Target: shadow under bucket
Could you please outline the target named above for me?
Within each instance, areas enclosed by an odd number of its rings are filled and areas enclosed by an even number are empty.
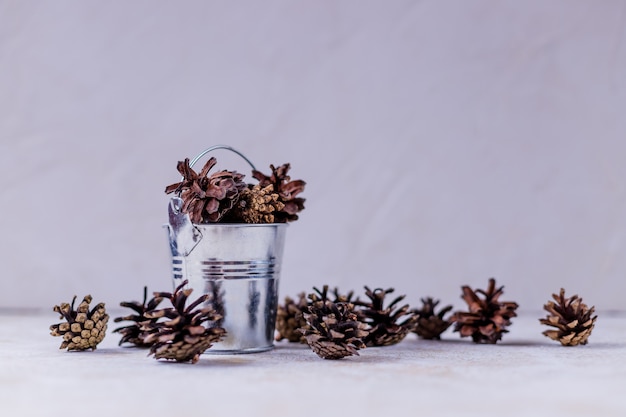
[[[274,335],[278,297],[278,289],[287,223],[260,224],[192,224],[187,216],[179,212],[181,200],[174,197],[170,203],[170,224],[166,225],[172,256],[172,271],[175,287],[188,280],[188,286],[194,290],[194,294],[211,294],[209,302],[223,318],[219,325],[228,331],[226,337],[204,353],[249,353],[265,351],[273,348]]]

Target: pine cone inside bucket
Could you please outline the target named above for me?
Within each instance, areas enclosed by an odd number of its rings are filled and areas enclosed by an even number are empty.
[[[517,316],[515,311],[519,305],[515,302],[499,301],[499,297],[503,294],[503,287],[496,288],[495,279],[491,278],[489,284],[487,291],[479,290],[474,291],[468,286],[462,286],[463,293],[462,297],[469,306],[469,312],[457,312],[452,316],[451,320],[455,325],[454,332],[460,332],[461,337],[466,337],[471,336],[474,343],[487,343],[494,344],[502,338],[503,333],[509,332],[505,328],[511,324],[510,318]],[[483,297],[479,298],[480,293]]]
[[[422,305],[421,309],[415,311],[418,317],[417,325],[413,331],[422,339],[431,340],[440,340],[440,336],[444,331],[448,329],[451,323],[448,319],[444,317],[453,307],[449,305],[442,308],[437,312],[435,310],[440,301],[429,297],[421,299],[423,305]]]
[[[63,341],[59,349],[67,348],[68,351],[77,350],[85,350],[90,349],[95,350],[97,346],[105,337],[107,328],[107,324],[109,317],[106,312],[104,303],[100,303],[90,310],[89,305],[92,300],[91,295],[86,295],[75,311],[74,308],[75,301],[77,297],[75,295],[70,306],[69,302],[54,306],[53,310],[61,315],[61,318],[65,318],[66,322],[50,325],[51,335],[56,336],[63,336]]]
[[[210,170],[218,162],[213,156],[207,162],[198,174],[190,167],[188,158],[178,162],[177,168],[183,177],[183,181],[166,186],[165,193],[180,192],[180,196],[183,201],[182,211],[189,214],[192,223],[212,223],[220,221],[227,212],[232,209],[239,198],[240,193],[248,187],[243,181],[244,175],[233,171],[222,170],[208,176]]]
[[[553,340],[559,341],[564,346],[586,345],[597,318],[597,315],[592,317],[596,307],[589,307],[576,295],[565,299],[565,290],[561,288],[559,295],[553,293],[553,297],[556,302],[550,301],[543,308],[550,313],[545,319],[540,319],[541,323],[549,326],[556,327],[556,330],[547,330],[542,333]]]
[[[145,338],[152,332],[156,332],[155,325],[159,318],[150,318],[146,317],[145,313],[155,310],[163,299],[154,297],[147,301],[147,287],[144,287],[144,293],[143,302],[132,301],[130,302],[121,302],[120,306],[132,309],[135,313],[126,316],[114,318],[114,322],[129,321],[134,323],[123,327],[116,328],[113,332],[122,334],[119,344],[129,343],[138,347],[148,347],[152,345],[145,342]]]
[[[358,350],[366,347],[363,340],[368,334],[367,325],[359,320],[354,311],[354,307],[351,303],[339,302],[335,303],[327,299],[327,285],[322,292],[315,288],[316,294],[309,295],[310,301],[307,312],[302,313],[308,325],[301,329],[307,343],[318,356],[325,359],[340,359],[347,356],[358,355]]]
[[[273,165],[269,165],[272,173],[268,176],[256,170],[252,170],[252,176],[258,180],[261,189],[271,185],[274,193],[278,194],[280,202],[284,204],[283,208],[276,211],[274,215],[275,221],[279,223],[298,220],[298,213],[304,209],[305,198],[297,197],[304,189],[306,184],[303,180],[294,180],[293,182],[287,174],[290,168],[290,164],[286,163],[277,168]]]
[[[145,313],[146,317],[153,319],[164,318],[168,320],[159,322],[154,326],[148,326],[148,330],[155,328],[156,332],[150,334],[144,339],[145,343],[152,343],[150,354],[157,359],[163,359],[174,360],[178,362],[189,362],[196,363],[202,353],[224,337],[226,331],[221,327],[211,325],[221,318],[212,307],[198,307],[209,299],[209,294],[205,294],[186,306],[187,300],[193,289],[182,289],[187,283],[186,279],[173,293],[161,292],[154,292],[155,298],[162,298],[171,301],[172,307]]]
[[[234,222],[242,221],[246,223],[255,224],[275,223],[276,219],[276,214],[284,209],[285,204],[280,201],[280,196],[273,191],[273,185],[262,187],[258,184],[250,188],[248,188],[242,191],[239,200],[234,209],[228,217],[233,219]]]
[[[397,309],[397,304],[405,298],[405,295],[400,296],[395,299],[385,307],[384,303],[386,295],[393,292],[393,287],[386,290],[379,288],[372,291],[369,287],[365,286],[366,295],[370,300],[363,302],[358,299],[355,303],[359,308],[359,313],[363,316],[364,322],[370,326],[370,332],[366,339],[367,346],[387,346],[395,344],[403,340],[408,333],[415,328],[417,320],[417,314],[409,309],[408,303]]]
[[[276,328],[277,333],[276,341],[286,339],[290,342],[294,342],[307,343],[302,333],[298,329],[305,327],[307,323],[303,316],[303,312],[307,311],[308,303],[304,291],[298,295],[298,300],[297,302],[289,296],[285,297],[284,303],[278,305],[277,313]]]

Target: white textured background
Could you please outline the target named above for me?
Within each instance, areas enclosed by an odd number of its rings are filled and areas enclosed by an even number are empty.
[[[216,143],[227,143],[243,151],[260,167],[291,161],[293,177],[307,180],[307,208],[289,230],[281,287],[283,296],[326,283],[359,290],[363,284],[394,287],[414,302],[429,294],[460,306],[460,284],[484,286],[491,275],[506,286],[506,298],[517,300],[523,309],[536,310],[563,285],[600,309],[623,309],[626,266],[626,2],[622,1],[444,1],[295,1],[238,2],[74,1],[24,2],[0,0],[0,199],[1,307],[45,307],[88,292],[111,305],[140,296],[144,283],[154,290],[170,289],[167,241],[161,225],[167,220],[164,186],[177,180],[176,162]],[[232,169],[237,159],[215,155]]]

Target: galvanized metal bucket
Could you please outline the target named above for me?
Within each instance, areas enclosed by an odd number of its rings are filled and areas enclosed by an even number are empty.
[[[172,271],[175,288],[184,280],[189,280],[188,287],[195,289],[192,298],[208,292],[211,296],[208,302],[224,317],[219,324],[227,330],[226,338],[209,349],[205,353],[249,353],[265,351],[273,348],[279,281],[287,224],[192,224],[188,215],[181,212],[182,200],[175,196],[169,203],[169,222],[166,226],[172,255]],[[254,165],[239,152],[227,146],[219,145],[205,150],[191,162],[191,166],[207,153],[216,149],[228,149],[242,156],[254,169]]]

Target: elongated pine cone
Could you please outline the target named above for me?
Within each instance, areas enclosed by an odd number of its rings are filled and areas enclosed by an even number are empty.
[[[198,174],[190,167],[188,158],[178,162],[177,168],[183,177],[183,181],[166,186],[165,193],[180,192],[180,196],[183,201],[182,211],[189,214],[192,223],[212,223],[220,221],[224,215],[228,213],[238,201],[240,193],[248,187],[243,181],[244,175],[233,171],[222,170],[208,176],[210,170],[218,162],[213,156],[207,162]]]
[[[107,328],[107,324],[109,317],[106,312],[104,303],[97,304],[93,309],[89,310],[89,305],[92,300],[91,295],[86,295],[75,311],[74,308],[75,301],[77,297],[75,295],[70,306],[69,302],[54,306],[53,310],[61,315],[61,318],[65,318],[66,322],[50,325],[51,336],[63,336],[63,341],[59,349],[67,348],[68,351],[77,351],[90,349],[95,350],[97,346],[105,337]]]
[[[287,174],[290,168],[290,164],[286,163],[277,168],[273,165],[269,165],[272,172],[269,176],[255,170],[252,171],[252,176],[258,180],[260,188],[264,188],[271,185],[273,188],[273,192],[279,195],[279,201],[284,204],[284,207],[274,213],[275,222],[280,223],[298,220],[298,213],[304,209],[304,205],[305,199],[297,196],[304,191],[306,183],[301,180],[295,180],[291,181],[290,176]]]
[[[449,305],[442,308],[437,312],[435,310],[440,301],[429,297],[421,299],[423,305],[422,305],[421,309],[415,311],[418,317],[417,321],[417,325],[413,330],[420,338],[428,340],[440,340],[442,333],[448,329],[451,323],[445,316],[453,307]]]
[[[248,188],[242,191],[238,202],[233,211],[233,216],[236,222],[239,218],[246,223],[257,224],[274,223],[276,220],[275,214],[284,209],[285,204],[280,201],[280,196],[273,191],[273,185],[262,187],[258,184],[250,188]]]
[[[222,327],[212,325],[221,318],[212,307],[198,307],[202,304],[206,303],[211,295],[205,294],[186,306],[187,300],[193,289],[182,289],[189,282],[185,280],[173,293],[163,292],[155,292],[153,297],[166,299],[171,302],[172,307],[153,311],[145,313],[146,317],[153,319],[165,318],[167,320],[146,326],[146,332],[156,328],[156,332],[151,333],[144,339],[145,343],[152,343],[149,354],[154,355],[155,359],[163,359],[174,360],[178,362],[189,362],[196,363],[200,355],[217,342],[223,338],[226,332]]]
[[[368,346],[388,346],[398,343],[405,338],[408,333],[413,330],[417,322],[417,316],[415,312],[410,309],[408,304],[398,308],[397,304],[405,298],[405,295],[400,296],[395,299],[385,307],[384,303],[386,295],[393,292],[393,287],[386,290],[379,288],[372,290],[365,285],[366,295],[370,300],[365,302],[358,300],[355,303],[358,307],[359,314],[361,314],[365,323],[370,327],[369,335],[366,337],[365,341]]]
[[[540,323],[557,328],[556,330],[547,330],[542,333],[553,340],[559,341],[564,346],[570,346],[583,345],[587,344],[590,335],[597,319],[597,315],[592,317],[596,307],[589,307],[581,301],[583,299],[575,295],[565,299],[565,290],[561,288],[559,295],[553,293],[553,297],[556,302],[548,301],[544,308],[550,314],[544,319],[539,319]]]
[[[474,343],[485,343],[494,344],[501,340],[503,333],[509,332],[505,328],[511,324],[510,318],[517,316],[515,311],[518,307],[518,303],[505,301],[499,301],[499,297],[503,294],[503,287],[496,288],[495,279],[491,278],[489,284],[487,291],[479,289],[474,291],[468,286],[462,286],[463,293],[462,297],[467,303],[469,308],[469,312],[457,312],[452,316],[451,320],[455,325],[454,332],[460,332],[461,337],[466,337],[471,336]],[[479,297],[478,294],[482,294],[483,298]]]
[[[358,355],[358,350],[367,347],[362,339],[368,336],[368,326],[364,323],[359,321],[354,311],[354,305],[350,303],[340,302],[335,303],[327,299],[326,294],[327,288],[323,293],[316,289],[317,294],[309,295],[310,302],[308,308],[308,312],[302,312],[308,326],[301,329],[307,343],[318,356],[325,359],[340,359],[347,356]]]
[[[276,330],[277,332],[276,341],[286,339],[290,342],[294,343],[298,342],[302,343],[306,343],[305,337],[298,329],[305,327],[307,324],[302,312],[306,311],[308,303],[304,291],[298,295],[298,300],[297,302],[289,296],[285,297],[284,303],[278,305],[277,311]]]
[[[145,342],[145,338],[152,332],[156,332],[156,328],[150,324],[156,324],[159,318],[150,318],[146,317],[145,313],[155,309],[161,302],[163,298],[152,298],[147,301],[147,288],[145,285],[144,292],[143,302],[132,301],[130,302],[120,302],[121,307],[129,308],[135,312],[135,314],[114,318],[114,322],[129,321],[134,323],[123,327],[116,328],[113,332],[122,334],[119,344],[129,343],[138,347],[148,347],[152,345]],[[145,329],[150,330],[142,330],[142,326]]]

